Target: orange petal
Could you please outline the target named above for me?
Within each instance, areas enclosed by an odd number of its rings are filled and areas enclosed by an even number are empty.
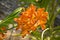
[[[45,25],[41,25],[42,30],[46,29],[46,26]]]

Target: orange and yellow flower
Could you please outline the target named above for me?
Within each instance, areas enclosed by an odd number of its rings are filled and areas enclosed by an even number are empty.
[[[18,25],[16,29],[21,29],[22,30],[21,34],[23,35],[21,36],[25,36],[25,35],[30,33],[31,30],[34,31],[37,29],[38,25],[40,25],[43,31],[46,27],[47,20],[48,14],[48,12],[43,11],[46,9],[44,8],[38,8],[37,10],[36,5],[35,7],[32,3],[26,10],[22,12],[22,14],[18,17],[20,18],[14,18],[14,19],[17,23]]]
[[[4,33],[0,32],[0,40],[2,40],[7,37],[6,36]],[[6,31],[6,29],[7,28],[4,27],[0,28],[2,31]]]

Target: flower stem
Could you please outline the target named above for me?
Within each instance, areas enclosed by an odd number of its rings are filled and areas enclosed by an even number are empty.
[[[44,39],[43,36],[46,31],[50,29],[48,28],[46,29],[42,32],[41,39],[42,40]]]

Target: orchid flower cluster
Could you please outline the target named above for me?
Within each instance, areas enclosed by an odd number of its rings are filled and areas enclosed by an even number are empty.
[[[26,9],[26,10],[22,12],[20,16],[18,18],[14,18],[14,19],[17,23],[18,25],[16,29],[21,29],[23,31],[21,32],[22,36],[25,36],[26,34],[30,34],[30,31],[35,31],[40,24],[41,27],[43,31],[46,27],[47,20],[48,16],[48,12],[43,11],[46,9],[44,8],[35,8],[37,7],[32,4]]]

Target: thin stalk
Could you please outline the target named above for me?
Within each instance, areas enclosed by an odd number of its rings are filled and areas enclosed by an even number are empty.
[[[41,38],[41,40],[44,40],[43,35],[44,37],[44,33],[48,30],[50,29],[49,28],[45,29],[42,33]]]

